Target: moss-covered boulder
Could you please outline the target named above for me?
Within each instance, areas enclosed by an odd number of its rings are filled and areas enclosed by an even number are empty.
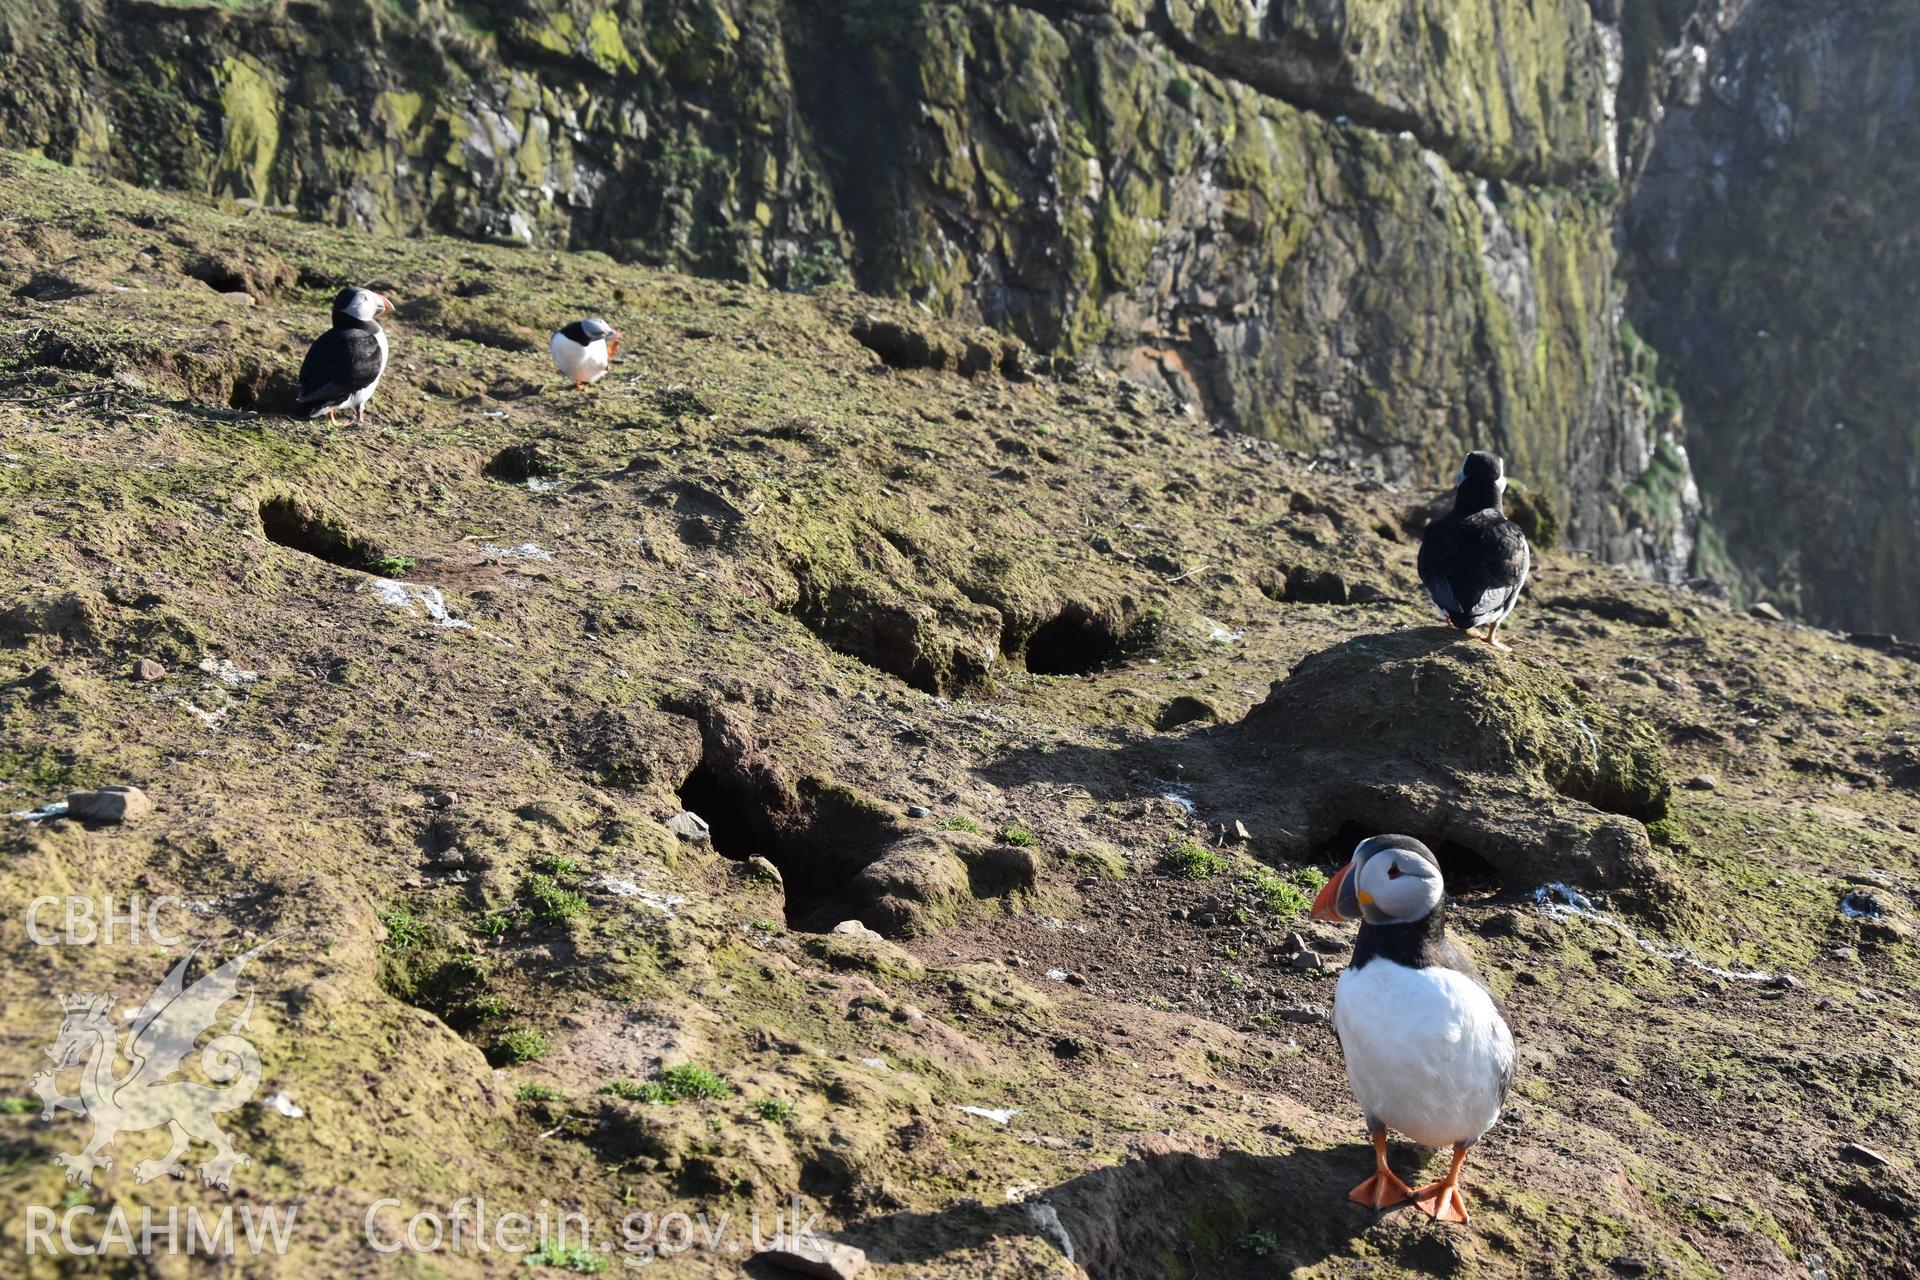
[[[1593,887],[1643,892],[1657,876],[1645,823],[1664,817],[1671,789],[1656,733],[1644,722],[1589,698],[1545,655],[1501,652],[1443,629],[1421,629],[1353,639],[1305,658],[1235,730],[1268,764],[1281,807],[1320,844],[1348,829],[1401,830],[1460,847],[1493,865],[1515,889],[1561,879]]]

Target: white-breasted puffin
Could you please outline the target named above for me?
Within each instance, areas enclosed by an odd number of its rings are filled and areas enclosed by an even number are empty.
[[[1376,1173],[1350,1192],[1350,1199],[1376,1210],[1408,1200],[1437,1220],[1464,1223],[1468,1218],[1458,1183],[1467,1151],[1496,1122],[1514,1075],[1514,1039],[1497,1002],[1468,960],[1445,937],[1445,897],[1441,871],[1433,854],[1421,841],[1404,835],[1380,835],[1360,842],[1349,861],[1318,893],[1311,909],[1315,920],[1362,920],[1352,959],[1335,986],[1334,1020],[1353,1095],[1361,1107],[1376,1156]],[[1386,1132],[1391,1128],[1423,1147],[1453,1146],[1452,1164],[1443,1180],[1412,1190],[1389,1169]]]
[[[596,317],[573,321],[552,335],[550,351],[556,367],[579,389],[597,381],[607,373],[612,359],[617,354],[624,335],[605,321]]]
[[[379,293],[351,286],[341,290],[332,301],[332,328],[312,344],[300,370],[297,410],[310,419],[325,413],[332,424],[336,410],[352,409],[356,423],[362,420],[365,406],[375,392],[388,361],[388,340],[376,317],[394,311],[391,302]]]
[[[1468,632],[1486,626],[1485,640],[1496,648],[1507,648],[1496,636],[1498,626],[1516,607],[1530,570],[1530,550],[1522,530],[1502,512],[1502,498],[1506,485],[1502,458],[1486,451],[1468,453],[1457,476],[1453,510],[1432,521],[1424,531],[1416,565],[1420,580],[1451,627]]]

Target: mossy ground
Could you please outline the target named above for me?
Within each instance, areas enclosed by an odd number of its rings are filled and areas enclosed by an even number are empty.
[[[1915,664],[1811,630],[1767,625],[1549,553],[1513,636],[1595,705],[1651,727],[1674,781],[1712,773],[1714,790],[1676,790],[1655,857],[1691,903],[1686,936],[1650,936],[1721,966],[1789,972],[1791,989],[1720,978],[1648,953],[1603,925],[1543,917],[1518,885],[1459,880],[1455,930],[1507,1004],[1523,1054],[1512,1110],[1472,1159],[1473,1229],[1362,1214],[1343,1199],[1367,1162],[1324,1009],[1334,978],[1286,958],[1293,929],[1337,964],[1347,936],[1294,918],[1251,859],[1286,873],[1343,852],[1256,825],[1223,874],[1192,881],[1157,865],[1169,846],[1223,847],[1254,772],[1293,761],[1223,759],[1200,726],[1154,731],[1167,702],[1192,696],[1236,722],[1303,658],[1359,637],[1430,625],[1413,585],[1411,521],[1429,498],[1220,432],[1125,382],[889,370],[849,333],[868,310],[922,325],[909,310],[833,292],[804,299],[576,258],[427,239],[381,240],[140,194],[20,157],[0,159],[0,286],[56,275],[72,288],[12,299],[0,328],[0,810],[26,809],[98,780],[140,784],[158,812],[124,830],[10,822],[0,837],[0,901],[14,922],[39,894],[176,894],[166,922],[217,953],[268,937],[251,1037],[298,1120],[254,1103],[234,1114],[250,1203],[302,1203],[290,1274],[384,1275],[361,1230],[370,1202],[557,1204],[613,1225],[635,1210],[769,1215],[793,1193],[893,1277],[1068,1274],[1031,1203],[1052,1205],[1093,1275],[1165,1276],[1654,1275],[1897,1275],[1913,1253],[1915,950]],[[982,901],[910,944],[793,932],[772,882],[665,829],[694,765],[724,755],[764,796],[845,796],[835,814],[1029,834],[1043,872],[1035,893]],[[444,308],[390,325],[395,359],[365,426],[300,423],[267,412],[346,279],[410,302],[462,292],[534,336],[582,313],[604,314],[628,333],[628,355],[588,394]],[[0,1073],[22,1094],[58,1024],[55,994],[92,988],[142,998],[183,946],[34,947],[17,925],[0,938]],[[411,567],[402,586],[439,589],[456,627],[387,602],[377,579],[268,538],[261,503],[286,494]],[[58,1204],[74,1126],[0,1114],[5,1202]],[[132,1135],[88,1197],[97,1206],[223,1201],[191,1185],[131,1180],[154,1135]],[[1380,593],[1370,604],[1277,604],[1260,587],[1265,571],[1328,565]],[[248,305],[185,273],[202,253],[292,268]],[[658,1105],[601,1091],[691,1065],[718,1072],[730,1092]],[[838,871],[800,832],[781,829],[787,897]],[[1083,675],[1030,674],[1035,627],[1093,652]],[[536,441],[559,474],[513,485],[485,474],[499,451]],[[859,644],[806,608],[803,581],[875,623]],[[495,1275],[500,1258],[443,1253],[407,1262],[419,1275]],[[699,1247],[654,1265],[666,1275],[735,1274],[737,1259]],[[965,683],[919,688],[826,642],[910,672],[977,671]],[[1881,922],[1842,918],[1840,896],[1864,885],[1888,906]],[[98,1274],[91,1260],[32,1259],[37,1274]],[[1140,642],[1106,648],[1121,621],[1152,616]],[[1849,1164],[1847,1142],[1884,1152],[1890,1168]],[[130,680],[137,657],[166,662],[165,680]],[[1004,1126],[956,1108],[1018,1108]],[[608,723],[634,726],[612,761]]]

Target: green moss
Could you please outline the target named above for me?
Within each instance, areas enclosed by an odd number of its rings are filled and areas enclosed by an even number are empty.
[[[402,908],[380,913],[380,919],[388,934],[385,945],[390,950],[404,950],[419,944],[424,936],[424,926],[420,918]]]
[[[587,908],[586,900],[579,892],[562,888],[552,877],[535,874],[526,880],[523,891],[534,919],[549,923],[558,923],[583,914]]]
[[[753,1105],[754,1114],[765,1122],[783,1125],[788,1123],[793,1119],[796,1109],[792,1102],[774,1097],[763,1097],[756,1100]]]
[[[1162,858],[1162,866],[1171,872],[1189,880],[1201,880],[1209,878],[1226,870],[1228,863],[1224,857],[1191,841],[1174,845]]]
[[[1065,850],[1062,856],[1067,864],[1109,879],[1125,879],[1129,874],[1130,868],[1125,856],[1118,850],[1106,844],[1094,844]]]
[[[271,178],[280,143],[280,99],[267,70],[250,56],[241,55],[225,58],[217,75],[223,118],[217,181],[223,190],[268,204],[271,199]]]
[[[41,745],[30,747],[18,746],[0,750],[0,784],[32,806],[65,792],[94,784],[96,779],[92,771],[65,757],[53,747]]]
[[[521,20],[517,29],[521,38],[547,52],[567,57],[574,53],[579,31],[570,13],[562,9],[550,13],[544,22]]]
[[[1311,897],[1325,882],[1325,876],[1315,868],[1303,867],[1282,875],[1260,864],[1243,872],[1242,878],[1249,883],[1264,909],[1274,915],[1288,919],[1304,915],[1311,904]]]
[[[1623,313],[1617,328],[1626,364],[1627,377],[1651,415],[1660,417],[1680,412],[1682,408],[1678,393],[1661,381],[1659,373],[1659,354],[1642,337]]]
[[[581,1274],[598,1274],[607,1270],[610,1264],[607,1257],[595,1251],[586,1243],[564,1244],[554,1241],[543,1241],[538,1249],[526,1256],[526,1265],[532,1268],[546,1268]]]
[[[587,26],[584,42],[587,55],[598,65],[607,70],[631,74],[640,71],[640,61],[627,46],[623,38],[618,17],[614,10],[607,8],[596,9]]]
[[[505,1063],[516,1064],[534,1061],[545,1055],[551,1049],[551,1041],[536,1029],[522,1028],[508,1032],[500,1038],[495,1047],[496,1056]]]
[[[640,1083],[624,1080],[616,1080],[603,1087],[602,1092],[625,1100],[664,1105],[685,1101],[722,1099],[731,1095],[733,1089],[724,1079],[710,1069],[693,1064],[681,1064],[664,1071],[657,1080]]]
[[[426,100],[423,94],[415,91],[394,89],[383,91],[376,97],[376,112],[396,134],[404,137],[411,134],[425,109]]]

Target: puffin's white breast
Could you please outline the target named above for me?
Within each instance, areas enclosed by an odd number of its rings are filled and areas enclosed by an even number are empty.
[[[597,339],[585,345],[576,343],[563,332],[555,332],[550,343],[550,351],[556,366],[562,374],[577,381],[595,382],[607,372],[610,365],[605,339]]]
[[[1366,1115],[1424,1146],[1442,1146],[1475,1141],[1496,1122],[1515,1053],[1511,1033],[1486,991],[1466,975],[1446,968],[1413,969],[1377,956],[1362,967],[1343,972],[1337,984],[1334,1013],[1353,1094]]]

